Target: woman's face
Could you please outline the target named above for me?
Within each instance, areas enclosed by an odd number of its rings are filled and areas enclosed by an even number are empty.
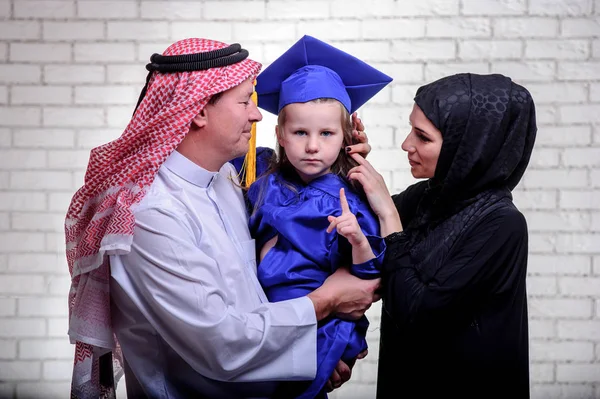
[[[443,140],[441,133],[425,115],[415,102],[409,118],[411,127],[410,132],[402,144],[401,148],[408,153],[408,157],[413,177],[418,178],[432,178],[435,173],[437,163],[440,153]]]

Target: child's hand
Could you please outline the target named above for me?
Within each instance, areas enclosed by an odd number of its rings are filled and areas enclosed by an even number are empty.
[[[337,229],[337,233],[345,237],[353,247],[360,247],[369,244],[359,225],[355,216],[350,210],[345,193],[344,188],[340,188],[340,203],[342,211],[341,215],[337,217],[332,216],[328,216],[328,220],[330,224],[327,229],[327,233],[329,233],[335,229]]]

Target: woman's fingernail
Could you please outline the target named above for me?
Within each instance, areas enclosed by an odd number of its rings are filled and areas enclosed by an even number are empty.
[[[350,147],[346,147],[346,152],[350,152],[351,150],[351,148]]]

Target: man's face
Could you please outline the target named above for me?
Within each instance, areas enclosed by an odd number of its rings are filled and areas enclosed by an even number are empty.
[[[205,129],[208,133],[208,138],[212,147],[216,153],[223,156],[227,161],[243,155],[248,151],[251,134],[251,128],[253,123],[262,120],[262,116],[257,107],[251,99],[254,88],[252,79],[248,79],[239,85],[224,92],[215,104],[209,104],[205,107],[206,117],[206,122]]]

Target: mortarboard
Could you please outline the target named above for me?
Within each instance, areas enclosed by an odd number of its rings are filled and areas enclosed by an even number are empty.
[[[256,91],[258,95],[258,107],[277,115],[286,104],[307,102],[319,98],[333,98],[341,102],[350,114],[355,111],[384,87],[392,81],[390,77],[357,58],[311,36],[305,35],[261,73],[257,78]]]

